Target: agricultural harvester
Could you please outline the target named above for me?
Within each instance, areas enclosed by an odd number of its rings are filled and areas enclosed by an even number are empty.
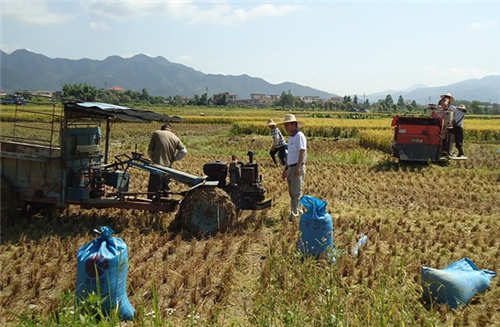
[[[13,135],[3,135],[1,143],[2,211],[10,215],[24,209],[61,209],[71,205],[77,205],[83,208],[117,208],[147,210],[154,213],[171,212],[179,208],[176,220],[185,228],[195,233],[212,233],[225,230],[231,226],[238,210],[256,210],[268,208],[273,204],[271,200],[265,200],[265,190],[262,186],[262,177],[259,173],[258,164],[254,162],[252,152],[248,151],[249,163],[244,163],[235,159],[228,164],[221,161],[209,162],[202,167],[205,176],[201,177],[153,163],[138,152],[126,153],[114,156],[114,161],[109,164],[110,126],[114,121],[141,122],[157,121],[166,122],[179,122],[182,118],[162,115],[153,112],[100,103],[72,103],[64,103],[62,115],[55,115],[55,105],[50,120],[50,128],[43,128],[35,124],[20,124],[15,121]],[[175,193],[165,189],[156,192],[129,192],[129,183],[132,177],[130,168],[136,168],[174,180],[189,186],[187,190]],[[49,130],[51,140],[20,136],[16,129],[22,128]],[[60,145],[53,145],[54,129],[58,121]],[[100,126],[105,123],[104,153],[101,146],[103,138]],[[31,111],[16,108],[16,112],[27,112]]]
[[[432,110],[429,117],[394,116],[391,125],[394,129],[394,137],[392,147],[392,152],[394,157],[398,158],[400,162],[426,162],[430,161],[435,162],[446,161],[449,159],[465,159],[465,157],[458,158],[450,156],[453,134],[453,111],[449,110],[444,110],[434,105],[429,105],[428,109]]]

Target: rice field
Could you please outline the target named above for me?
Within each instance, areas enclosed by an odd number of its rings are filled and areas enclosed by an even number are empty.
[[[196,108],[185,122],[173,127],[188,148],[188,156],[173,167],[194,174],[202,175],[202,164],[212,160],[228,160],[233,154],[243,159],[250,148],[255,151],[268,194],[274,201],[273,207],[263,211],[243,212],[231,232],[208,238],[191,238],[170,227],[176,213],[156,215],[141,211],[116,209],[86,210],[71,205],[57,216],[17,217],[14,222],[1,221],[0,263],[0,325],[64,325],[119,325],[115,317],[100,319],[88,306],[75,304],[76,254],[79,247],[93,239],[92,229],[107,224],[129,245],[128,295],[137,312],[135,322],[120,323],[124,326],[480,326],[500,325],[500,277],[493,278],[489,291],[474,297],[469,305],[457,311],[442,305],[427,306],[421,300],[420,269],[422,265],[439,268],[464,257],[472,259],[479,268],[500,272],[500,159],[498,138],[466,139],[464,148],[469,160],[453,162],[449,166],[427,165],[400,165],[384,151],[393,134],[382,122],[390,123],[390,118],[338,122],[332,118],[306,118],[305,128],[342,127],[339,136],[309,133],[305,193],[326,200],[333,219],[337,262],[333,264],[301,257],[297,252],[298,224],[287,221],[289,198],[286,185],[280,178],[281,169],[273,166],[268,154],[272,142],[263,122],[270,117],[279,121],[284,112],[239,109],[231,115],[221,114],[217,119],[226,117],[224,123],[206,122],[215,111]],[[145,153],[151,132],[160,124],[114,124],[111,137],[112,155],[137,150]],[[466,119],[466,134],[477,124],[477,130],[500,132],[499,119]],[[147,189],[147,173],[134,169],[131,182],[131,191]],[[350,249],[362,233],[368,236],[368,242],[357,257],[350,256]],[[264,126],[262,131],[235,131],[234,123],[240,126]],[[4,121],[0,123],[2,133],[12,127],[12,123]],[[183,185],[174,183],[174,190],[186,189]],[[348,134],[349,128],[354,128],[358,131]],[[205,116],[195,114],[204,110]]]

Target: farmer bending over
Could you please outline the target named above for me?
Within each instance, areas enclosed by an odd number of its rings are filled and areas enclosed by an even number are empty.
[[[173,133],[170,124],[163,124],[161,130],[157,130],[153,132],[148,148],[148,154],[153,163],[168,167],[171,167],[174,161],[181,160],[187,154],[187,150],[179,138]],[[157,174],[150,173],[148,188],[148,198],[152,199],[154,194],[160,190],[169,191],[169,183],[170,179],[169,176],[161,176]]]

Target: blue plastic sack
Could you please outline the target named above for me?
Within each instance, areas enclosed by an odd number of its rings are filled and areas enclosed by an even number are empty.
[[[334,255],[334,242],[333,244],[334,235],[333,224],[331,216],[326,211],[327,202],[311,196],[305,195],[300,200],[301,204],[306,208],[306,212],[302,214],[299,225],[301,235],[297,245],[299,250],[305,255],[313,256],[317,258],[324,255],[333,262],[335,261]]]
[[[98,238],[83,246],[78,251],[78,255],[76,291],[77,297],[81,298],[85,298],[91,293],[95,293],[100,294],[103,299],[102,310],[106,314],[118,308],[119,317],[123,320],[133,320],[134,314],[134,309],[131,305],[128,299],[126,290],[128,266],[128,256],[127,245],[122,239],[110,236],[114,231],[110,228],[106,226],[101,226],[99,231],[95,231],[101,234]]]
[[[424,299],[431,300],[441,304],[446,302],[450,307],[455,309],[466,305],[473,296],[477,293],[482,292],[489,288],[491,279],[496,276],[495,272],[488,270],[479,270],[469,258],[464,258],[449,265],[443,269],[437,269],[426,267],[422,267],[422,283],[424,294]]]

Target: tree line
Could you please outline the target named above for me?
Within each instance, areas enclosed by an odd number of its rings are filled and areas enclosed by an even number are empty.
[[[217,106],[224,106],[230,104],[227,97],[229,93],[224,93],[216,94],[210,97],[206,92],[200,95],[195,95],[189,98],[180,96],[152,96],[144,87],[141,92],[131,90],[119,91],[107,89],[98,89],[88,84],[67,84],[62,87],[62,92],[56,92],[58,96],[64,100],[83,101],[93,101],[110,103],[115,104],[141,104],[179,106],[193,105],[202,106],[214,105]],[[301,97],[295,96],[289,91],[287,92],[282,92],[279,98],[269,105],[278,108],[293,108],[310,109],[334,111],[354,111],[359,112],[363,111],[378,112],[405,112],[420,111],[425,107],[417,105],[415,100],[407,101],[400,95],[395,103],[390,93],[385,98],[371,104],[368,99],[362,100],[356,95],[351,96],[347,95],[340,99],[323,101],[305,102]],[[457,101],[457,104],[465,104],[468,108],[468,113],[479,114],[489,113],[496,114],[500,114],[500,104],[475,101]]]
[[[394,103],[392,97],[389,93],[384,100],[380,100],[372,104],[368,99],[362,100],[361,101],[357,95],[352,96],[348,95],[344,96],[341,100],[336,99],[335,101],[329,100],[309,103],[305,103],[300,97],[294,96],[289,92],[282,92],[279,99],[273,105],[281,107],[312,108],[316,108],[335,111],[363,111],[386,112],[408,111],[420,109],[415,100],[408,103],[404,100],[402,96],[399,96],[397,103]]]
[[[79,101],[102,102],[114,104],[128,104],[132,103],[141,104],[152,104],[150,105],[164,104],[173,106],[196,105],[202,106],[207,105],[225,105],[228,103],[227,98],[227,93],[217,94],[210,98],[207,93],[200,95],[195,95],[191,98],[176,96],[153,96],[148,93],[147,89],[143,88],[141,92],[131,90],[119,91],[108,89],[98,89],[88,84],[67,84],[63,86],[62,91],[59,95],[64,101]]]

